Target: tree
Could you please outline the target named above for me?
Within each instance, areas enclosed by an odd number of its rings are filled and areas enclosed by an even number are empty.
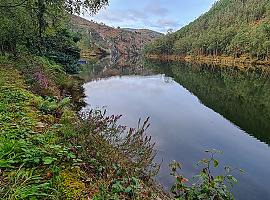
[[[5,19],[12,21],[17,24],[21,17],[17,17],[18,15],[17,13],[15,17],[10,15],[6,16],[9,13],[16,13],[20,10],[19,14],[23,15],[23,19],[26,21],[21,21],[18,27],[26,25],[32,28],[32,38],[27,37],[30,43],[38,43],[38,50],[41,55],[43,53],[44,39],[46,31],[49,29],[50,31],[55,30],[57,33],[58,26],[64,21],[65,17],[69,14],[80,14],[85,12],[89,12],[90,14],[94,14],[100,9],[104,6],[108,4],[108,0],[2,0],[0,4],[0,11],[2,15],[0,22],[4,20],[1,19]],[[3,42],[1,37],[1,50],[5,49],[5,42]],[[22,34],[25,34],[26,28],[25,28],[22,33],[18,33],[17,37]],[[10,30],[11,36],[13,31],[14,30]],[[11,26],[11,23],[7,23]]]
[[[174,33],[173,32],[173,28],[172,30],[171,28],[167,30],[167,35]]]
[[[33,30],[35,30],[35,27],[31,16],[23,6],[17,6],[15,7],[0,7],[0,50],[2,53],[5,52],[9,52],[16,53],[16,49],[18,44],[25,44],[27,39],[33,37]],[[8,2],[7,0],[3,0],[2,2]],[[6,4],[4,5],[8,5],[10,4]]]
[[[97,12],[99,10],[104,6],[108,4],[108,0],[3,0],[0,5],[0,8],[13,8],[23,6],[25,6],[29,4],[36,4],[39,6],[44,7],[42,6],[51,4],[52,5],[63,6],[68,13],[72,14],[77,13],[75,14],[79,14],[84,11],[87,11],[93,14]]]
[[[270,16],[270,5],[269,0],[218,0],[210,10],[188,25],[177,31],[166,36],[151,44],[151,48],[147,48],[148,54],[160,52],[162,54],[171,54],[192,55],[212,55],[216,56],[224,54],[230,56],[234,56],[238,57],[242,55],[252,58],[256,58],[262,60],[269,56],[270,28],[269,24]],[[173,45],[160,45],[163,43]]]

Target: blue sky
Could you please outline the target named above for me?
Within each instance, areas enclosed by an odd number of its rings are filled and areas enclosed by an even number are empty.
[[[154,30],[161,32],[165,32],[169,29],[177,30],[195,19],[205,12],[208,11],[213,4],[217,0],[110,0],[109,6],[103,9],[96,15],[92,17],[87,14],[83,16],[88,19],[92,19],[98,22],[102,22],[108,25],[116,27],[120,26],[122,28],[146,28]]]

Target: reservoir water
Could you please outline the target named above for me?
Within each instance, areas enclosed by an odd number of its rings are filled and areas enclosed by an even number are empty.
[[[270,199],[270,82],[268,69],[254,68],[239,69],[235,67],[225,67],[191,64],[180,62],[171,63],[147,61],[138,63],[126,63],[122,61],[115,63],[107,60],[89,66],[82,75],[86,79],[85,89],[87,108],[100,108],[107,109],[107,114],[122,114],[121,123],[130,127],[136,127],[139,118],[150,118],[151,125],[147,133],[151,135],[156,145],[157,152],[156,161],[162,163],[160,171],[156,179],[168,190],[173,183],[168,166],[173,159],[183,164],[183,173],[187,178],[191,179],[199,169],[195,162],[208,156],[204,150],[213,149],[221,150],[223,154],[217,156],[221,166],[228,165],[246,170],[244,174],[238,173],[234,174],[238,181],[233,190],[236,199],[247,200],[265,200]]]

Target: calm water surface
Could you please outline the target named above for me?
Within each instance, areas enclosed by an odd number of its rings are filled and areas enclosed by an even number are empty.
[[[85,75],[90,82],[84,85],[87,103],[89,108],[105,107],[109,114],[124,114],[121,123],[135,128],[139,118],[151,118],[151,126],[148,132],[156,143],[157,154],[156,161],[164,160],[157,180],[167,188],[171,186],[173,182],[169,175],[168,165],[173,159],[183,163],[183,174],[190,179],[198,169],[195,162],[207,156],[204,151],[208,149],[217,149],[223,151],[223,155],[217,156],[222,165],[228,165],[244,169],[246,174],[235,174],[239,182],[235,187],[233,192],[236,198],[241,200],[250,199],[270,199],[270,82],[267,71],[258,70],[240,70],[233,68],[225,68],[202,65],[201,66],[182,63],[170,63],[146,62],[142,64],[133,65],[115,64],[107,61],[93,65]]]

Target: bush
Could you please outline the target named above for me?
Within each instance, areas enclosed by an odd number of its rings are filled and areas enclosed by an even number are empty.
[[[78,73],[80,69],[78,61],[79,61],[80,57],[80,50],[78,46],[76,46],[76,43],[80,40],[80,36],[67,30],[68,29],[61,29],[61,30],[57,32],[57,34],[52,36],[48,35],[44,38],[45,42],[44,47],[45,53],[44,55],[49,58],[62,65],[67,73],[74,74]]]
[[[36,40],[32,40],[27,43],[26,46],[29,51],[34,55],[44,57],[59,64],[63,67],[64,71],[71,74],[75,74],[79,72],[80,68],[78,61],[79,61],[80,57],[80,50],[76,43],[79,41],[80,37],[81,36],[76,33],[74,33],[65,28],[63,28],[51,33],[46,33],[43,38],[43,44],[41,49],[39,48],[39,44]]]
[[[175,161],[169,165],[172,171],[171,175],[175,177],[176,182],[171,189],[171,191],[174,195],[176,200],[195,200],[193,199],[200,200],[230,200],[235,199],[228,188],[228,187],[232,187],[237,181],[234,176],[230,175],[233,171],[238,170],[242,172],[244,170],[238,169],[233,169],[227,165],[225,168],[225,173],[221,175],[214,176],[212,170],[219,167],[219,161],[214,158],[215,154],[222,153],[219,151],[215,150],[205,151],[210,154],[210,157],[207,159],[200,160],[197,165],[202,166],[200,173],[193,178],[192,182],[189,183],[189,180],[180,174],[179,174],[178,170],[181,169],[181,164]]]
[[[148,137],[145,133],[149,125],[148,122],[149,118],[142,124],[139,123],[138,129],[129,129],[117,123],[121,116],[106,116],[106,113],[99,110],[94,110],[81,115],[83,119],[82,123],[77,123],[77,127],[73,133],[77,133],[77,135],[71,134],[65,134],[67,140],[74,146],[80,146],[80,149],[76,150],[78,153],[78,158],[85,162],[79,166],[88,173],[95,174],[93,178],[97,184],[91,186],[99,192],[93,194],[93,199],[132,199],[144,195],[142,191],[145,191],[146,194],[152,197],[152,195],[148,188],[145,184],[150,178],[156,174],[159,166],[153,163],[153,159],[155,155],[154,146],[151,142],[151,137]]]

